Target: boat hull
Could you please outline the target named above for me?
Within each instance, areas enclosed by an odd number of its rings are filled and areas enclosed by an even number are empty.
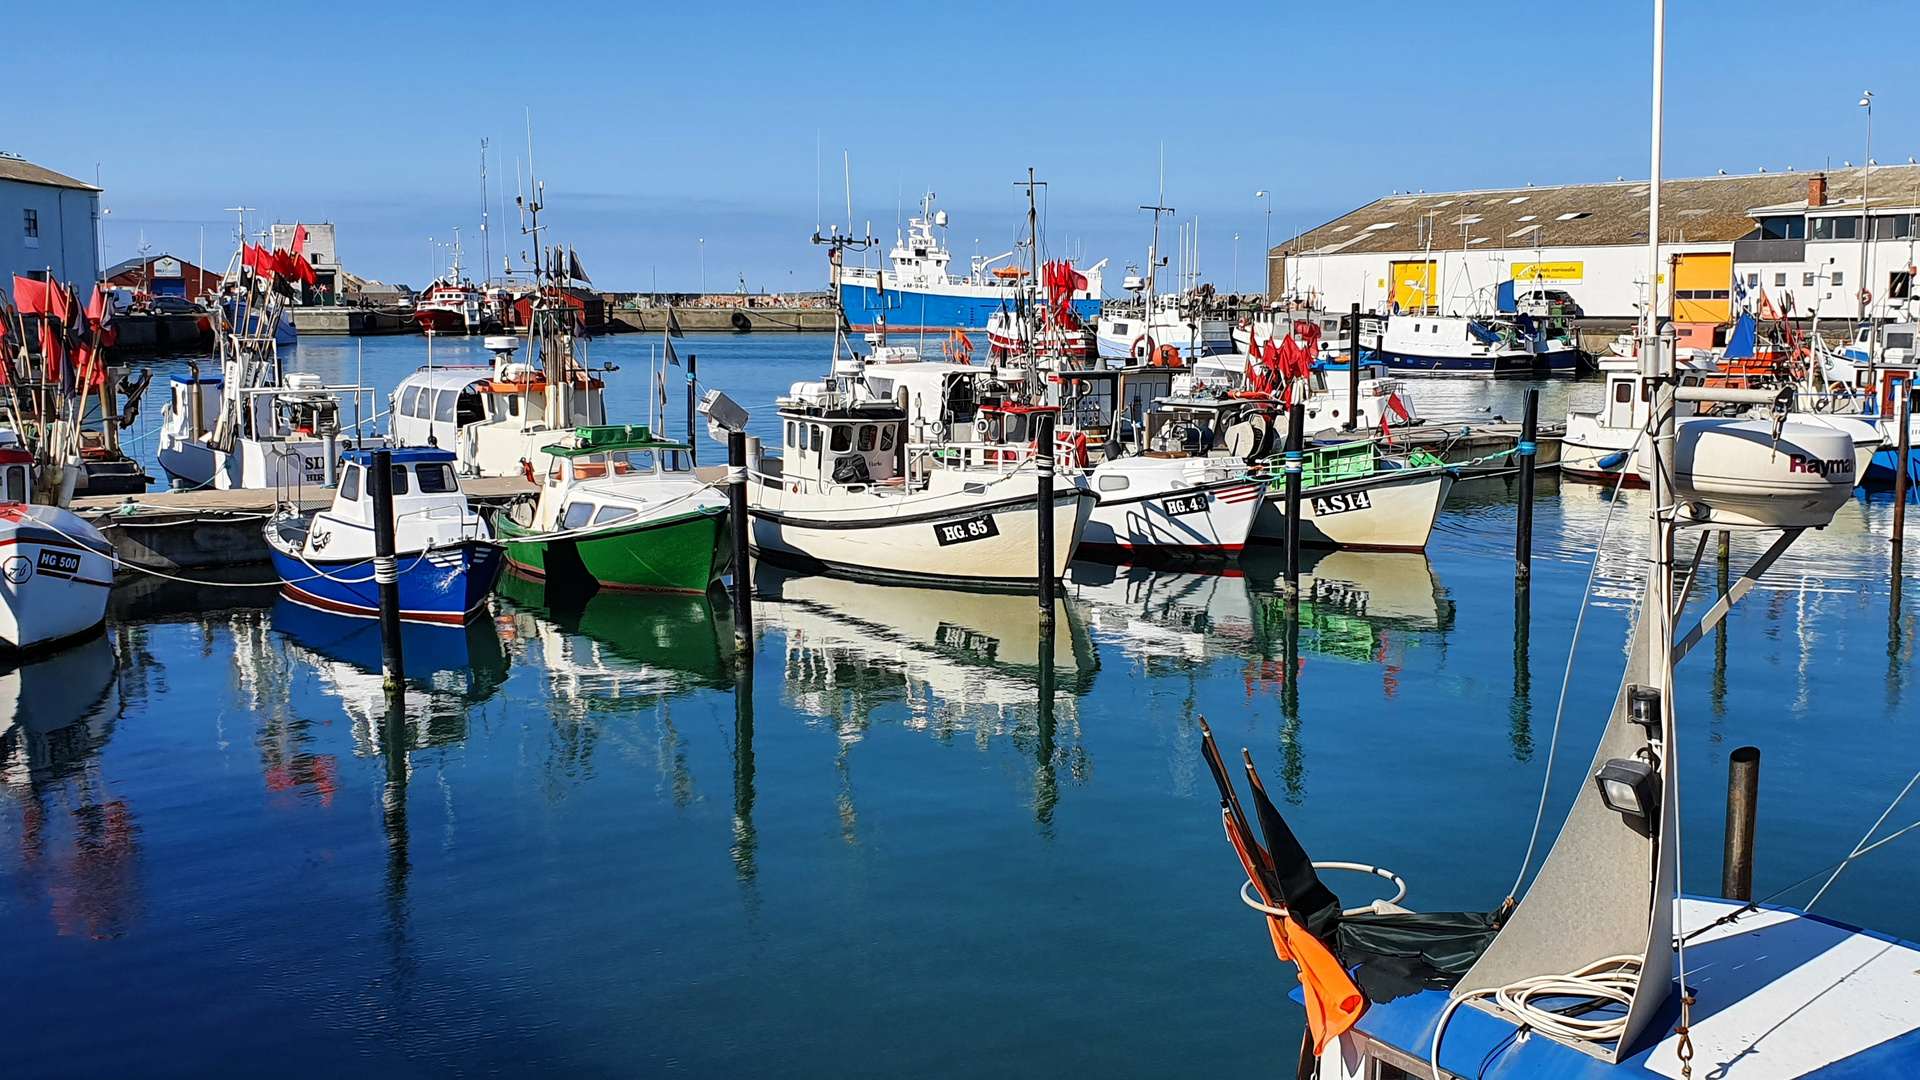
[[[1384,551],[1420,551],[1426,547],[1435,521],[1454,480],[1451,472],[1441,468],[1385,469],[1359,479],[1317,485],[1302,492],[1301,543],[1308,545]],[[1254,523],[1253,538],[1270,542],[1284,542],[1286,524],[1284,479],[1271,483]]]
[[[1479,356],[1458,356],[1426,355],[1382,350],[1378,356],[1391,372],[1404,375],[1432,375],[1475,374],[1502,377],[1531,377],[1547,365],[1536,366],[1535,358],[1527,353],[1494,354]],[[1573,371],[1573,354],[1567,354],[1568,365],[1564,370]]]
[[[990,499],[959,491],[882,500],[858,497],[793,494],[775,485],[760,485],[753,498],[751,533],[754,553],[771,562],[799,569],[877,581],[1020,589],[1037,588],[1038,503],[1032,475],[1007,477],[1008,493]],[[1093,493],[1061,477],[1053,494],[1054,576],[1062,576],[1077,549],[1095,500]]]
[[[970,331],[985,330],[992,315],[1011,307],[1017,297],[1016,289],[975,286],[953,286],[954,291],[935,291],[922,288],[896,287],[890,281],[884,293],[869,285],[843,282],[838,289],[846,318],[855,331],[872,331],[884,326],[887,331],[902,332],[963,330]],[[1099,314],[1100,300],[1092,298],[1071,301],[1072,309],[1084,321],[1090,321]]]
[[[1140,496],[1098,501],[1092,509],[1081,543],[1082,557],[1122,561],[1130,559],[1233,559],[1243,551],[1261,507],[1262,485],[1256,481],[1231,481],[1190,485]]]
[[[50,507],[12,504],[0,507],[0,650],[21,651],[43,648],[91,633],[103,623],[114,570],[108,544],[92,526],[68,511]]]
[[[573,539],[545,540],[507,513],[495,514],[492,524],[506,548],[506,560],[517,572],[559,586],[596,586],[604,589],[705,594],[731,562],[731,540],[726,509],[707,509],[594,533]]]
[[[401,615],[403,621],[450,624],[462,623],[486,603],[504,563],[500,545],[487,541],[471,540],[448,546],[397,554]],[[310,560],[280,539],[274,522],[266,526],[267,540],[285,594],[290,600],[323,610],[364,617],[379,616],[379,594],[372,559]]]
[[[470,324],[464,314],[458,311],[436,308],[420,308],[413,313],[414,319],[421,330],[439,334],[463,334],[479,332],[482,328],[479,324]]]

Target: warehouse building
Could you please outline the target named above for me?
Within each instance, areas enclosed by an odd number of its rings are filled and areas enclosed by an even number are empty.
[[[1357,301],[1367,310],[1469,314],[1495,310],[1506,281],[1519,293],[1566,294],[1586,317],[1637,319],[1647,291],[1648,182],[1621,182],[1388,196],[1294,238],[1270,252],[1270,292],[1274,296],[1340,311]],[[1813,173],[1767,173],[1664,181],[1658,312],[1680,324],[1689,339],[1730,322],[1741,299],[1756,306],[1763,291],[1773,308],[1825,319],[1884,318],[1907,319],[1920,215],[1920,167],[1911,164]]]
[[[84,291],[97,279],[99,264],[98,226],[100,189],[94,186],[0,152],[0,287],[10,288],[14,275],[75,283]]]

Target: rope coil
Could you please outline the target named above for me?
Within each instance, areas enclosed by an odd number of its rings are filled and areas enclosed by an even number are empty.
[[[397,584],[399,575],[396,559],[391,556],[376,556],[374,560],[374,579],[377,584]]]

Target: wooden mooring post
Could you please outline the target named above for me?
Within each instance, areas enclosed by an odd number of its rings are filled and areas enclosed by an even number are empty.
[[[1539,391],[1537,387],[1530,387],[1526,392],[1522,424],[1516,455],[1519,472],[1516,529],[1516,577],[1523,582],[1530,578],[1537,451],[1536,445]]]
[[[1746,902],[1752,900],[1752,883],[1760,760],[1760,752],[1756,747],[1746,746],[1734,750],[1729,757],[1729,783],[1727,799],[1727,818],[1723,870],[1723,897]]]

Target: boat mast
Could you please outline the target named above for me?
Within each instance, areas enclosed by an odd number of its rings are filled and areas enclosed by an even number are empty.
[[[1015,182],[1015,187],[1026,187],[1029,202],[1028,219],[1028,242],[1030,249],[1030,274],[1027,291],[1028,299],[1026,349],[1028,394],[1037,399],[1039,387],[1038,364],[1038,351],[1041,319],[1040,278],[1038,248],[1036,188],[1047,184],[1035,180],[1034,169],[1030,166],[1028,181]]]

